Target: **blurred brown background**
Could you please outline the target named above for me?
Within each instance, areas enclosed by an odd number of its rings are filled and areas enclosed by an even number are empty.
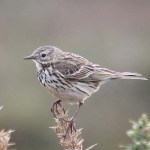
[[[33,0],[28,1],[22,0],[1,0],[0,3],[0,104],[5,107],[0,113],[0,128],[15,129],[12,139],[18,145],[14,146],[19,150],[57,150],[62,148],[57,143],[57,139],[53,132],[48,127],[54,125],[54,121],[50,111],[50,106],[54,100],[39,84],[36,77],[35,65],[30,62],[24,61],[23,57],[32,53],[37,47],[45,45],[53,45],[66,51],[70,51],[84,56],[93,62],[98,63],[105,67],[118,71],[129,71],[142,73],[145,77],[150,78],[150,0],[76,0],[43,0],[39,1]],[[85,147],[95,143],[99,143],[95,150],[119,150],[118,145],[131,142],[126,136],[125,131],[130,128],[129,119],[136,119],[144,112],[150,116],[150,81],[130,80],[119,80],[110,82],[102,86],[101,90],[88,99],[81,110],[77,120],[77,127],[84,127],[83,134],[85,141]],[[66,105],[66,107],[76,107]]]

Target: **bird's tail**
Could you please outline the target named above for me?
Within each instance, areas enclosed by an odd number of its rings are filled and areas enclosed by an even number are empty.
[[[140,74],[136,73],[126,72],[121,72],[123,73],[118,73],[118,76],[122,79],[135,79],[144,80],[148,80]]]
[[[140,74],[136,73],[126,72],[118,72],[111,70],[110,70],[106,68],[102,68],[98,65],[94,64],[94,67],[96,71],[96,74],[93,75],[93,78],[103,81],[107,81],[105,82],[115,79],[135,79],[144,80],[148,80]]]

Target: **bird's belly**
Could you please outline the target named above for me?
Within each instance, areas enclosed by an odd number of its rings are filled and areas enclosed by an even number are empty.
[[[50,93],[52,95],[58,99],[59,99],[66,102],[73,104],[78,103],[83,99],[81,99],[81,95],[79,95],[79,94],[74,92],[70,89],[62,90],[64,89],[54,88],[53,88],[49,86],[48,89],[48,90]]]
[[[43,87],[44,86],[47,90],[48,88],[48,92],[53,96],[56,97],[56,98],[61,100],[64,101],[71,103],[80,103],[78,102],[82,100],[82,99],[81,95],[74,91],[73,90],[72,88],[74,88],[70,85],[66,85],[68,84],[64,81],[62,82],[66,84],[62,85],[64,84],[58,82],[55,78],[55,81],[53,77],[51,78],[47,78],[49,79],[45,80],[45,76],[43,74],[42,78],[39,78],[39,80]]]
[[[48,89],[48,90],[51,94],[52,95],[58,99],[63,100],[61,101],[66,101],[70,103],[79,103],[80,101],[84,102],[85,98],[86,99],[99,89],[99,82],[84,82],[68,80],[64,78],[58,77],[58,75],[54,75],[53,71],[50,75],[48,71],[42,71],[44,72],[39,72],[38,77],[39,80],[42,85]]]
[[[74,103],[79,103],[80,101],[84,102],[85,98],[86,99],[99,89],[99,86],[93,87],[95,86],[91,83],[86,84],[88,83],[74,82],[76,83],[72,83],[72,86],[70,88],[66,86],[57,86],[57,84],[52,86],[48,85],[48,90],[49,88],[50,93],[59,99],[63,101],[65,101],[73,104]]]

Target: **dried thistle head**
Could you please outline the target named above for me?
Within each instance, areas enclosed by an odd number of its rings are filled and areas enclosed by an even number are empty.
[[[14,145],[14,143],[9,143],[10,137],[12,132],[15,132],[13,130],[9,130],[7,131],[1,130],[0,133],[0,150],[8,150],[8,147],[12,145]]]
[[[57,118],[54,118],[56,123],[56,126],[50,128],[52,128],[53,129],[57,136],[60,140],[60,144],[64,149],[65,150],[83,150],[83,144],[84,140],[81,136],[82,132],[81,133],[82,129],[76,129],[75,124],[74,125],[72,129],[73,130],[70,130],[65,138],[64,137],[65,134],[68,126],[68,124],[70,120],[69,115],[68,117],[68,112],[69,111],[65,112],[63,107],[59,105],[57,108],[56,116],[55,117]],[[92,146],[85,150],[89,150],[91,149],[95,146],[98,144],[96,144]]]
[[[10,130],[6,131],[2,130],[0,132],[0,150],[8,150],[9,146],[14,145],[14,143],[10,143],[9,140],[10,142],[11,133],[15,131],[14,130]],[[0,106],[0,111],[3,107],[4,106]]]

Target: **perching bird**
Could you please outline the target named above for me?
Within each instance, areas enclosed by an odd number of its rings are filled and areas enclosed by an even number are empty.
[[[76,54],[71,53],[67,52],[64,52],[60,49],[53,46],[43,46],[38,48],[34,51],[32,55],[25,57],[25,59],[30,59],[34,61],[36,65],[37,69],[37,75],[38,79],[43,86],[47,88],[50,93],[57,98],[57,101],[53,104],[53,108],[62,101],[66,101],[70,103],[77,103],[79,107],[78,107],[71,120],[69,126],[72,126],[74,120],[76,116],[80,106],[84,103],[84,101],[99,89],[101,85],[109,81],[116,79],[133,79],[148,80],[140,74],[136,73],[124,72],[118,72],[110,70],[106,68],[104,68],[97,64],[95,64],[89,61],[85,58]]]

